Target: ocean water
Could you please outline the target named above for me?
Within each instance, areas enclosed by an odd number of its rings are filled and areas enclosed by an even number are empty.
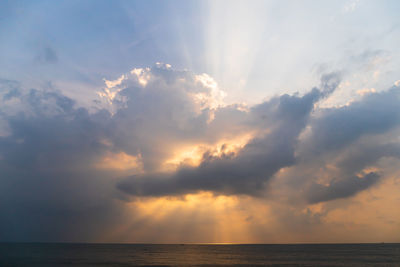
[[[176,245],[132,244],[81,244],[25,243],[0,243],[0,266],[140,266],[400,266],[400,244],[312,244],[280,245],[196,245],[192,244]]]

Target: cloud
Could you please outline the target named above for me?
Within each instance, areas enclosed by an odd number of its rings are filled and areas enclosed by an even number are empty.
[[[374,184],[378,181],[380,177],[378,174],[372,172],[362,177],[353,176],[351,177],[342,177],[342,179],[334,179],[326,186],[318,184],[313,184],[313,185],[308,192],[307,196],[309,203],[316,203],[341,198],[345,198],[353,195],[363,190],[368,188]]]
[[[297,150],[298,162],[286,175],[285,184],[300,193],[293,193],[298,197],[312,203],[322,202],[332,200],[354,196],[356,194],[371,187],[384,177],[385,169],[379,162],[386,158],[399,159],[399,145],[396,137],[399,133],[400,119],[400,111],[398,104],[400,93],[396,87],[383,92],[364,95],[362,99],[341,107],[321,109],[315,112],[309,123],[307,130],[303,133]]]
[[[3,95],[3,101],[6,101],[11,99],[15,97],[19,97],[20,96],[20,92],[19,89],[20,85],[19,83],[15,81],[9,80],[0,79],[0,91]]]
[[[236,155],[228,153],[215,157],[208,153],[204,154],[201,164],[196,167],[183,166],[172,174],[152,174],[132,177],[119,184],[118,188],[125,192],[135,195],[151,195],[149,196],[184,194],[200,191],[210,191],[225,194],[243,194],[256,195],[262,192],[265,184],[274,174],[282,168],[295,164],[294,152],[298,136],[305,126],[315,103],[319,100],[322,94],[320,90],[314,89],[302,97],[285,95],[274,98],[269,101],[253,107],[248,114],[248,123],[260,128],[260,130],[268,132],[249,141]]]
[[[318,169],[333,160],[336,170],[324,179],[325,186],[319,182],[321,176],[327,176],[318,171],[308,177],[303,178],[302,185],[304,189],[302,197],[310,203],[314,203],[349,197],[369,188],[379,181],[382,176],[374,172],[366,173],[361,177],[356,176],[364,169],[375,164],[383,157],[397,157],[396,153],[388,152],[389,146],[393,152],[393,145],[384,144],[378,139],[374,141],[373,146],[357,142],[364,136],[373,136],[389,132],[399,126],[399,91],[395,88],[379,93],[364,96],[361,100],[342,107],[314,110],[315,103],[332,92],[339,85],[338,74],[332,74],[321,77],[321,89],[313,89],[302,97],[283,95],[251,108],[245,115],[244,122],[258,129],[258,135],[252,139],[237,153],[228,153],[217,156],[205,152],[199,166],[182,166],[177,171],[168,173],[151,173],[129,177],[118,184],[118,188],[124,192],[137,196],[152,196],[179,195],[203,191],[209,191],[219,194],[243,194],[255,196],[265,195],[268,182],[284,168],[291,167],[295,172],[288,179],[289,184],[302,174],[304,167],[307,171]],[[371,157],[367,158],[353,152],[357,149],[365,151],[369,146]],[[218,111],[214,119],[218,120]],[[318,164],[312,164],[317,159]],[[348,154],[351,149],[353,154]]]
[[[2,81],[0,95],[2,102],[0,109],[0,118],[2,130],[0,137],[0,195],[1,205],[0,235],[2,240],[58,241],[84,241],[102,237],[104,230],[118,226],[121,221],[128,225],[135,218],[131,208],[120,201],[125,198],[116,188],[116,178],[125,174],[158,169],[166,158],[172,154],[172,149],[182,145],[215,139],[223,134],[221,129],[215,129],[207,138],[203,136],[204,129],[209,123],[217,98],[211,98],[218,92],[211,78],[205,75],[198,76],[186,71],[175,71],[166,65],[158,64],[154,68],[141,70],[149,77],[145,84],[138,79],[136,72],[129,73],[126,80],[107,87],[124,86],[112,102],[111,108],[104,103],[105,107],[93,112],[83,107],[78,107],[74,100],[51,88],[44,90],[26,89],[14,81]],[[25,217],[30,217],[30,224],[26,223]],[[129,211],[130,217],[124,218]],[[112,113],[107,108],[117,111]]]
[[[400,97],[400,91],[396,88],[391,88],[390,90],[379,93],[369,94],[364,96],[361,101],[354,102],[349,105],[337,108],[330,108],[321,110],[316,116],[314,120],[309,123],[312,130],[312,136],[306,141],[308,148],[314,151],[321,150],[321,151],[338,149],[353,142],[362,136],[367,135],[371,135],[383,133],[388,131],[399,125],[400,119],[400,112],[398,104]]]
[[[35,60],[38,62],[45,64],[53,64],[58,62],[58,56],[56,52],[53,48],[49,46],[44,46],[46,47],[42,47],[39,52],[36,56]]]
[[[105,122],[109,116],[105,111],[90,116],[86,109],[75,108],[74,101],[56,92],[44,92],[32,89],[25,92],[21,89],[21,94],[18,98],[19,102],[13,103],[24,106],[17,113],[7,114],[8,110],[1,110],[3,119],[7,122],[9,129],[9,135],[0,137],[0,151],[1,157],[0,164],[1,202],[0,206],[1,214],[0,224],[2,240],[44,240],[44,241],[85,239],[94,234],[99,234],[98,229],[91,230],[85,226],[85,222],[90,220],[92,225],[94,218],[104,217],[100,224],[112,219],[119,208],[113,204],[113,184],[107,180],[107,175],[91,168],[92,162],[105,153],[106,148],[101,141],[104,135]],[[82,227],[82,233],[78,225],[74,226],[78,220]],[[30,223],[27,223],[25,218],[29,218]],[[88,230],[85,234],[83,229]]]
[[[340,83],[340,75],[334,73],[321,76],[321,85],[303,94],[280,95],[254,106],[228,105],[223,102],[224,93],[209,75],[177,70],[166,64],[159,63],[151,68],[137,68],[113,81],[107,80],[96,111],[77,106],[75,101],[53,88],[43,89],[25,89],[18,82],[4,80],[0,81],[0,170],[0,236],[2,240],[58,241],[83,241],[104,240],[111,230],[141,223],[144,209],[129,205],[142,197],[177,197],[207,191],[212,195],[247,196],[268,200],[272,198],[290,206],[290,199],[299,202],[316,203],[351,197],[380,183],[385,176],[385,169],[379,163],[384,158],[399,158],[397,134],[400,116],[399,89],[395,87],[383,92],[366,94],[359,100],[342,107],[320,108],[317,103],[330,95]],[[25,223],[28,216],[31,223]]]
[[[348,1],[347,1],[343,7],[342,11],[344,12],[342,13],[348,13],[353,12],[356,8],[360,1],[358,0],[350,0]]]

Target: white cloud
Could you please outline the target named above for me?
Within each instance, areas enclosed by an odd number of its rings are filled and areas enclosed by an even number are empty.
[[[367,94],[374,93],[376,93],[376,89],[374,88],[362,88],[364,89],[357,90],[357,94],[361,96],[363,96]]]
[[[359,5],[360,0],[350,0],[348,1],[347,1],[343,7],[342,11],[345,13],[349,13],[354,11],[356,9],[357,5]]]

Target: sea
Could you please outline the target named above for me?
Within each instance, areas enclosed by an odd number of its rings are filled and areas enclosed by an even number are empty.
[[[387,243],[377,244],[283,244],[279,245],[261,244],[170,244],[85,244],[63,243],[0,243],[0,267],[11,266],[400,266],[400,244],[391,244]]]

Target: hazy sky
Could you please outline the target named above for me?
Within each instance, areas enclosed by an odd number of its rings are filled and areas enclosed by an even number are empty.
[[[0,241],[136,242],[176,243],[195,242],[285,243],[300,242],[400,242],[400,65],[400,1],[357,0],[335,1],[0,1]]]

